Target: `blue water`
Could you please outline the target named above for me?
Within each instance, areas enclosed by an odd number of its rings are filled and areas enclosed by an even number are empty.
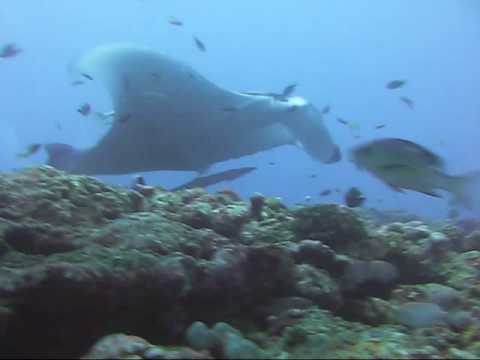
[[[352,146],[377,137],[400,137],[415,141],[439,153],[447,161],[449,173],[458,174],[480,168],[477,160],[480,122],[480,0],[299,0],[295,1],[155,0],[67,0],[2,0],[0,11],[0,43],[14,42],[24,51],[15,58],[0,59],[1,93],[0,171],[45,163],[46,157],[42,152],[24,160],[15,156],[31,143],[66,142],[78,147],[92,146],[108,129],[93,117],[83,117],[75,111],[83,102],[89,102],[96,111],[111,111],[110,98],[99,85],[71,87],[67,69],[83,52],[98,45],[111,42],[131,42],[146,45],[188,63],[213,82],[232,90],[279,91],[291,83],[298,83],[297,92],[321,108],[330,103],[332,111],[324,120],[345,155]],[[342,193],[320,198],[317,194],[325,189],[359,187],[368,198],[366,205],[384,209],[402,209],[433,218],[444,217],[447,211],[448,197],[439,199],[412,192],[405,194],[395,193],[369,174],[358,170],[346,159],[334,165],[323,165],[311,159],[301,149],[285,146],[251,156],[214,165],[210,172],[241,166],[257,166],[259,170],[232,183],[213,186],[211,190],[230,187],[245,197],[257,192],[280,197],[289,205],[304,202],[305,196],[311,196],[311,203],[342,201]],[[148,183],[171,187],[191,179],[195,172],[157,172],[144,174]],[[385,83],[394,79],[407,79],[408,85],[396,91],[386,91]],[[130,184],[132,175],[101,177],[107,181],[116,184]],[[334,120],[338,116],[357,123],[360,128],[355,132]],[[399,101],[399,96],[408,96],[416,102],[416,108],[412,111]],[[205,54],[193,45],[192,34],[201,39],[208,48]],[[170,15],[184,22],[184,28],[167,24]],[[378,123],[386,123],[385,129],[373,130]]]

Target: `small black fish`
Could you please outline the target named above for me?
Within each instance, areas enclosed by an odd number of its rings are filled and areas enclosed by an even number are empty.
[[[77,81],[72,81],[71,84],[72,86],[76,86],[84,84],[84,82],[79,80],[75,80]]]
[[[337,121],[342,124],[344,125],[348,125],[348,121],[345,120],[341,118],[337,117]]]
[[[385,127],[387,125],[385,124],[379,124],[375,126],[375,129],[381,129]]]
[[[183,26],[184,24],[183,22],[173,17],[171,17],[168,21],[169,24],[176,26]]]
[[[324,107],[321,112],[322,115],[327,115],[330,111],[331,110],[330,105],[328,105]]]
[[[294,106],[290,106],[289,109],[288,107],[286,111],[289,113],[297,111],[299,107],[296,105],[292,105]]]
[[[198,38],[194,36],[193,39],[194,37],[194,42],[196,46],[200,51],[205,52],[206,52],[206,47],[203,42],[198,39]]]
[[[313,178],[317,178],[317,174],[310,174],[309,177],[313,179]]]
[[[86,103],[82,105],[77,110],[80,114],[84,116],[88,116],[91,112],[91,106],[87,103]]]
[[[93,80],[93,77],[88,74],[84,73],[80,74],[89,80]]]
[[[11,43],[9,43],[0,48],[0,58],[10,58],[15,56],[22,52],[22,50],[18,48],[15,44]]]
[[[386,84],[386,88],[390,90],[398,89],[399,88],[403,87],[406,83],[406,81],[404,80],[394,80],[392,81],[391,81]]]
[[[411,98],[405,97],[400,97],[400,100],[405,104],[411,109],[413,110],[415,105],[414,104],[413,100],[409,99]]]
[[[271,160],[268,164],[272,166],[276,165],[276,163],[272,161]]]
[[[292,84],[288,86],[282,91],[281,97],[283,98],[286,98],[290,96],[294,92],[297,85],[298,84]]]
[[[366,199],[358,188],[354,187],[351,187],[345,195],[344,200],[345,200],[345,204],[350,207],[357,207],[362,205]]]
[[[330,189],[326,189],[324,190],[318,194],[320,195],[318,196],[326,196],[330,195],[332,191]]]

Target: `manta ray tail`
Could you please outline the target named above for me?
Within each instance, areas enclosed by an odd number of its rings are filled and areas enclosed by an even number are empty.
[[[61,170],[69,171],[70,172],[74,169],[79,157],[79,151],[67,144],[58,143],[45,144],[45,150],[47,151],[48,159],[47,164]]]

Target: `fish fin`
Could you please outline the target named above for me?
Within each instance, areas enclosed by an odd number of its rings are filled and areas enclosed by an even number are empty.
[[[69,171],[73,170],[77,162],[80,155],[80,152],[70,145],[61,143],[51,143],[44,146],[48,156],[47,164],[56,168],[60,170]]]
[[[480,171],[474,171],[464,175],[456,176],[446,175],[442,174],[443,182],[442,187],[453,194],[453,202],[456,204],[462,204],[466,208],[470,210],[480,206],[480,200],[477,194],[480,192]]]

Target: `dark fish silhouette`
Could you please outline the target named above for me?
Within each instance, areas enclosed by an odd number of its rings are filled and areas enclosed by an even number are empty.
[[[298,84],[292,84],[288,86],[286,86],[281,95],[282,98],[286,98],[293,94],[297,85]]]
[[[91,106],[87,103],[85,103],[77,110],[80,114],[84,116],[88,116],[90,114],[91,110]]]
[[[183,26],[184,24],[183,22],[173,17],[171,17],[168,21],[169,24],[176,26]]]
[[[326,196],[330,195],[332,191],[330,189],[326,189],[324,190],[318,194],[320,195],[318,196]]]
[[[385,124],[379,124],[375,126],[375,129],[381,129],[385,127],[387,125]]]
[[[344,119],[337,117],[337,121],[342,124],[344,125],[348,125],[349,124],[348,121],[344,120]]]
[[[243,168],[232,169],[213,174],[211,175],[198,177],[186,183],[171,189],[171,191],[175,191],[193,188],[201,187],[201,188],[210,186],[218,183],[224,181],[231,181],[243,176],[257,169],[256,167],[241,167]]]
[[[392,81],[391,81],[386,84],[386,88],[390,90],[398,89],[399,88],[403,87],[406,83],[406,81],[404,80],[394,80]]]
[[[205,52],[206,52],[206,47],[202,41],[201,41],[196,37],[194,37],[194,42],[196,46],[200,51]]]
[[[351,187],[345,195],[345,202],[347,206],[352,207],[356,207],[361,206],[366,199],[358,188],[354,187]]]
[[[93,77],[88,74],[84,73],[80,74],[89,80],[93,80]]]
[[[9,58],[17,56],[18,54],[22,52],[23,51],[16,46],[16,45],[12,43],[9,43],[0,48],[0,58]]]
[[[414,109],[414,105],[415,107],[413,100],[409,99],[411,98],[405,97],[400,97],[400,100],[405,104],[411,109]]]

